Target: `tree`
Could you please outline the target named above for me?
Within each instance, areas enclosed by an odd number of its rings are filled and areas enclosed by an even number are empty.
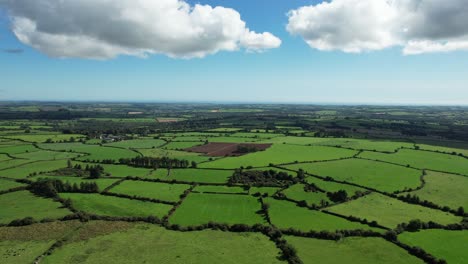
[[[91,167],[89,171],[89,176],[90,174],[89,178],[93,179],[97,179],[101,177],[101,171],[96,167]]]
[[[457,211],[457,213],[459,216],[463,216],[465,213],[464,208],[463,207],[459,207]]]
[[[72,168],[72,163],[70,159],[68,159],[67,162],[67,168]]]
[[[197,168],[197,163],[194,161],[191,162],[191,167],[193,168]]]

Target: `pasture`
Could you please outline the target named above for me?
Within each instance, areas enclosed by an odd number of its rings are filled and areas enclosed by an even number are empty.
[[[158,169],[155,171],[153,171],[151,175],[146,178],[155,178],[168,181],[172,181],[173,180],[186,182],[203,183],[227,183],[229,177],[231,177],[234,171],[230,170],[223,170],[201,169],[173,169],[169,170],[165,169]]]
[[[407,203],[376,193],[372,193],[353,201],[348,202],[327,208],[328,211],[347,216],[356,216],[371,221],[375,221],[381,225],[390,228],[395,228],[398,224],[411,222],[411,220],[418,219],[424,222],[432,221],[444,225],[462,222],[462,218],[445,212]]]
[[[332,203],[328,198],[326,193],[320,192],[305,191],[304,189],[305,185],[303,184],[296,184],[282,191],[282,193],[286,195],[287,198],[297,201],[306,201],[309,206],[314,205],[320,206],[322,202],[328,202]]]
[[[297,164],[285,166],[285,168],[296,170],[302,169],[308,173],[325,177],[330,177],[336,180],[341,181],[348,182],[390,193],[407,189],[408,188],[416,188],[421,184],[420,179],[422,171],[417,170],[391,164],[359,159],[346,159],[337,161],[310,163]]]
[[[364,263],[373,264],[371,263],[388,264],[423,264],[424,262],[417,258],[408,254],[406,251],[388,242],[381,238],[369,238],[353,237],[345,238],[339,241],[329,240],[322,240],[310,238],[287,236],[286,240],[297,249],[300,258],[305,264],[322,263],[320,264]]]
[[[293,228],[299,230],[307,232],[312,230],[315,231],[330,231],[332,232],[336,230],[356,230],[360,229],[365,230],[379,230],[379,229],[370,227],[356,222],[351,222],[345,219],[334,216],[318,211],[300,207],[293,203],[286,201],[276,200],[272,198],[268,198],[264,201],[270,205],[269,214],[272,224],[283,229]]]
[[[7,224],[13,220],[20,219],[27,217],[32,217],[37,220],[40,220],[45,218],[49,218],[53,219],[62,217],[71,213],[68,209],[62,208],[62,204],[49,199],[38,197],[27,191],[18,191],[16,192],[8,193],[0,195],[0,216],[0,224]]]
[[[191,193],[187,197],[170,218],[170,223],[185,226],[189,226],[205,224],[212,222],[231,224],[242,224],[253,225],[259,223],[265,223],[265,221],[258,212],[260,209],[260,204],[256,198],[247,195],[225,194],[208,194]]]
[[[88,194],[66,193],[60,193],[60,197],[64,199],[71,199],[73,205],[77,210],[93,214],[105,216],[130,217],[135,216],[139,217],[156,216],[161,218],[168,213],[172,206],[164,204],[140,201],[138,200],[133,200],[109,196],[105,196],[97,194]]]
[[[190,188],[190,185],[182,184],[171,184],[159,183],[147,182],[131,181],[127,180],[112,188],[109,192],[120,194],[156,199],[164,201],[173,202],[177,202],[180,200],[180,196],[188,189]]]

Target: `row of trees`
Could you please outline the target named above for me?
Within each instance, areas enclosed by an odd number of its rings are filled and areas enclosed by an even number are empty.
[[[285,186],[293,184],[299,182],[299,179],[294,177],[283,171],[279,172],[274,170],[258,171],[255,170],[249,171],[236,170],[232,176],[229,179],[228,184],[240,184],[254,186]]]
[[[187,161],[188,160],[183,160],[166,157],[157,158],[151,157],[134,157],[136,158],[124,159],[126,158],[119,159],[119,163],[135,167],[150,168],[154,169],[163,168],[167,168],[169,169],[174,168],[188,168],[189,166],[196,167],[196,163]]]
[[[68,182],[64,182],[60,180],[56,179],[40,179],[35,182],[31,183],[29,186],[30,191],[37,195],[49,198],[56,198],[58,193],[61,192],[87,193],[95,193],[99,192],[99,187],[96,182],[82,182],[79,184],[75,183],[71,184]]]

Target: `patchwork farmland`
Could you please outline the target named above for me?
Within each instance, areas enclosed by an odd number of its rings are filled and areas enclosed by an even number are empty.
[[[468,165],[467,148],[456,148],[447,143],[443,146],[426,142],[418,143],[413,138],[377,139],[325,136],[284,119],[266,127],[260,121],[234,126],[235,122],[196,130],[183,128],[193,117],[133,118],[81,119],[74,121],[55,121],[54,127],[76,127],[82,122],[96,130],[104,124],[120,132],[115,135],[82,131],[54,132],[49,123],[37,121],[28,133],[17,129],[27,121],[4,122],[0,132],[0,263],[294,263],[468,263],[466,253],[468,222]],[[223,115],[230,112],[208,112],[202,114]]]

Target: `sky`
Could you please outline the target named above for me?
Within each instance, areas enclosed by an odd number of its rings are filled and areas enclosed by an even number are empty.
[[[0,0],[0,100],[89,101],[200,102],[288,103],[341,104],[409,104],[468,105],[468,7],[463,0],[313,0],[121,0]]]

